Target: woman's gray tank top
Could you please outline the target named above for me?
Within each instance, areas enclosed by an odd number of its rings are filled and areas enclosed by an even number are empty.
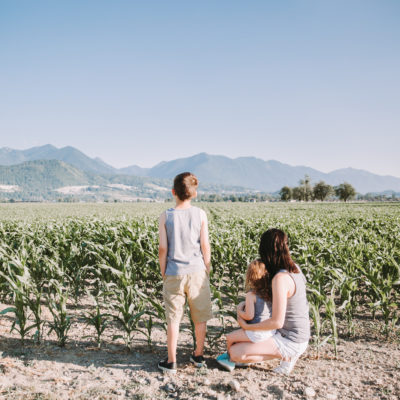
[[[254,324],[265,320],[270,318],[271,316],[271,303],[266,301],[257,295],[256,296],[254,318],[251,320],[247,322],[250,324]]]
[[[191,206],[190,208],[184,209],[177,209],[171,208],[166,211],[166,220],[165,224],[166,228],[168,244],[166,275],[181,275],[190,274],[199,271],[206,270],[200,245],[200,234],[202,221],[201,214],[204,211],[197,207]]]
[[[289,273],[293,279],[295,284],[295,292],[293,296],[287,300],[287,305],[284,324],[282,328],[278,330],[282,336],[296,343],[303,343],[308,341],[310,337],[309,307],[306,295],[306,279],[302,272],[297,273]]]

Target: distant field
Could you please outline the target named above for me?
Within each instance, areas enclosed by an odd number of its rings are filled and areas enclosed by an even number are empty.
[[[75,218],[92,217],[99,218],[119,218],[124,216],[131,218],[145,216],[155,217],[165,209],[172,203],[78,203],[14,203],[10,204],[0,203],[0,220],[24,220],[28,221],[46,219],[56,219],[72,217]]]
[[[330,203],[233,203],[224,202],[220,203],[193,203],[196,205],[207,210],[212,219],[215,214],[219,219],[232,215],[247,217],[281,216],[285,218],[291,216],[296,217],[302,215],[330,215],[334,213],[339,218],[350,216],[372,215],[394,217],[400,212],[400,203]],[[0,220],[26,220],[55,219],[69,217],[79,218],[86,217],[118,219],[122,217],[128,218],[153,217],[158,217],[163,210],[173,206],[173,202],[159,203],[150,203],[141,202],[137,203],[14,203],[10,204],[0,203]]]

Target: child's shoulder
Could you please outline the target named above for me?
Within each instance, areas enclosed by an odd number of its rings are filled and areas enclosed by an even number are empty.
[[[192,206],[192,207],[195,211],[196,212],[199,214],[202,220],[205,219],[207,220],[207,215],[206,213],[203,209],[196,206]]]
[[[161,213],[160,217],[166,218],[169,215],[173,214],[175,210],[173,207],[167,209]]]
[[[248,291],[246,294],[246,298],[253,299],[255,302],[255,300],[257,296],[255,292],[253,291]]]

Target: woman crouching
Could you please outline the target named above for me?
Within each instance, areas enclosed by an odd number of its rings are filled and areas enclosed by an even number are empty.
[[[257,323],[250,324],[240,316],[242,312],[238,312],[238,324],[246,331],[277,331],[272,336],[264,341],[255,343],[251,342],[234,343],[229,350],[230,360],[236,363],[254,363],[276,358],[282,359],[280,365],[273,370],[279,373],[288,374],[292,371],[298,358],[303,354],[307,347],[310,335],[309,308],[306,296],[306,280],[299,267],[295,264],[290,255],[287,236],[284,232],[278,229],[270,229],[263,234],[260,241],[259,253],[268,273],[265,276],[269,296],[272,300],[272,317]],[[244,305],[242,304],[238,311],[244,311]]]

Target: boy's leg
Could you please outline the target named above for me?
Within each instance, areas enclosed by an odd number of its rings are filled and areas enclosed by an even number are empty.
[[[192,319],[194,323],[195,327],[196,345],[195,356],[203,355],[204,351],[204,346],[206,334],[206,325],[208,320],[212,318],[211,295],[209,284],[208,277],[205,271],[201,271],[188,275],[188,280],[185,289]]]
[[[194,355],[196,356],[203,355],[204,351],[204,346],[206,334],[206,322],[198,322],[200,323],[195,323],[195,331],[196,343],[196,347]]]
[[[226,336],[227,346],[227,351],[229,355],[231,346],[235,343],[244,342],[250,342],[250,340],[243,329],[240,329],[233,331]]]
[[[164,287],[163,292],[166,311],[167,324],[167,338],[168,358],[168,362],[176,362],[176,352],[179,333],[179,326],[184,311],[185,295],[183,288],[185,283],[185,277],[175,276],[167,276],[164,281]]]
[[[172,322],[168,324],[167,329],[167,338],[168,358],[168,362],[176,362],[176,355],[177,345],[179,333],[179,323],[176,323]]]

